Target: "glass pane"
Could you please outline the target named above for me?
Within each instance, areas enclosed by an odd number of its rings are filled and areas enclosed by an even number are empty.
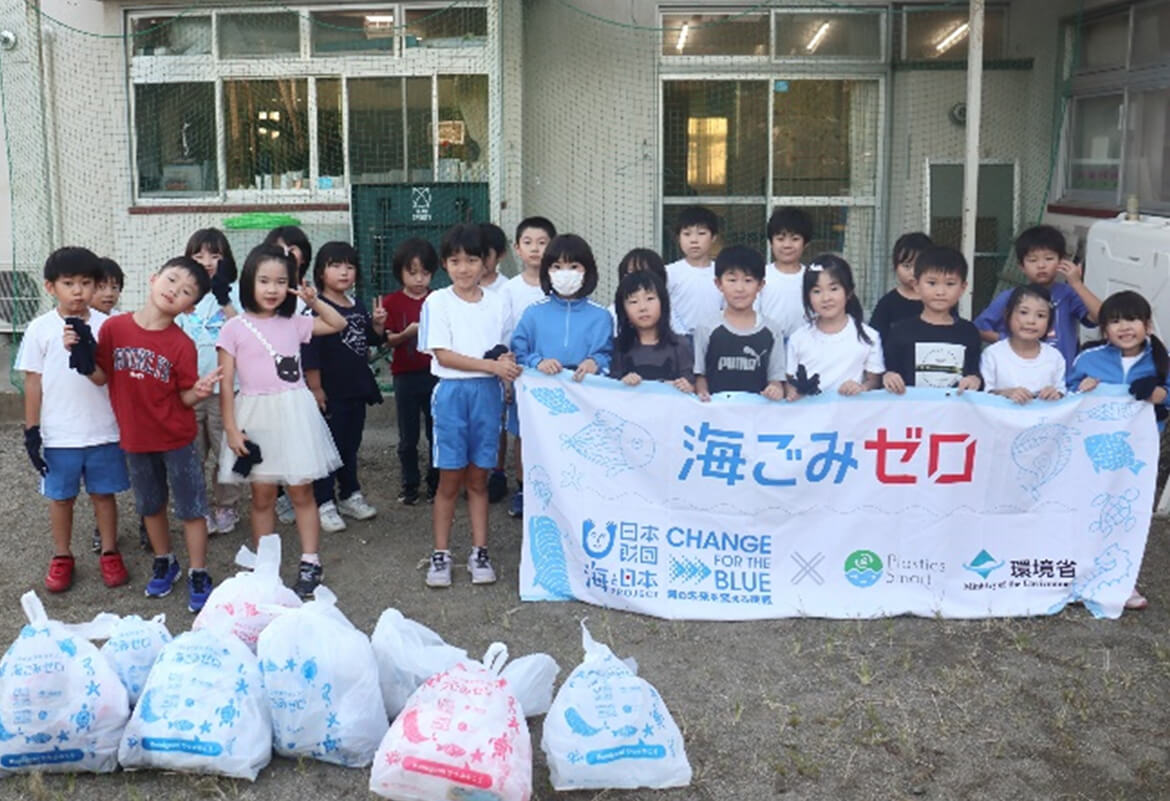
[[[342,113],[341,104],[341,81],[336,79],[317,79],[316,84],[317,99],[318,153],[318,188],[323,189],[341,188],[345,186]]]
[[[256,58],[280,55],[299,55],[299,15],[294,12],[274,12],[276,13],[223,14],[218,17],[219,55],[223,58]]]
[[[1170,2],[1160,2],[1135,8],[1134,37],[1132,58],[1134,66],[1144,66],[1170,62]]]
[[[133,20],[131,45],[133,56],[206,55],[211,54],[211,17],[196,16],[164,17],[137,18]]]
[[[764,253],[766,217],[764,203],[756,204],[737,205],[705,204],[718,217],[721,228],[717,247],[725,247],[731,245],[746,245]],[[683,257],[674,231],[678,215],[685,205],[663,205],[663,233],[662,254],[667,264]]]
[[[664,14],[662,18],[663,32],[663,54],[669,56],[742,55],[767,56],[769,33],[767,16],[759,14],[728,13],[724,14]]]
[[[905,23],[905,59],[910,61],[927,60],[967,60],[968,27],[968,10],[964,7],[957,10],[931,10],[917,11],[905,8],[902,12]],[[984,31],[984,60],[999,59],[1005,57],[1005,14],[1003,8],[987,8],[985,12]]]
[[[173,84],[135,84],[135,124],[139,196],[161,196],[214,193],[218,191],[216,156],[214,83],[177,83]]]
[[[708,195],[735,195],[762,196],[766,194],[767,157],[767,83],[763,81],[697,81],[668,81],[663,83],[664,159],[663,176],[664,194],[669,196]]]
[[[439,145],[438,181],[487,181],[489,160],[488,146],[488,81],[486,75],[439,76],[438,84],[439,121],[438,125]]]
[[[875,13],[834,14],[833,13],[776,13],[775,18],[775,56],[779,58],[796,57],[819,58],[851,58],[878,59],[882,58],[881,29],[882,15]]]
[[[277,80],[225,80],[223,85],[228,179],[228,189],[308,189],[309,143],[307,109],[307,82],[303,79],[281,79]]]
[[[1126,155],[1126,172],[1125,193],[1137,193],[1143,207],[1170,205],[1170,89],[1164,88],[1132,94],[1129,109],[1128,141]]]
[[[380,9],[312,12],[310,16],[311,22],[311,51],[313,56],[338,54],[367,53],[393,53],[396,21],[393,8]]]
[[[773,194],[795,196],[871,196],[875,194],[878,141],[878,86],[876,81],[815,80],[789,81],[775,80],[774,86],[773,162]]]
[[[1085,72],[1124,67],[1129,33],[1129,12],[1125,11],[1084,23],[1079,33],[1079,47],[1076,53],[1076,71]]]
[[[405,136],[403,110],[403,78],[363,78],[347,80],[349,109],[349,146],[351,179],[352,183],[402,183],[407,181],[404,165],[404,148]]]
[[[434,171],[432,100],[432,84],[430,78],[406,78],[405,81],[406,91],[407,149],[406,159],[409,171],[409,181],[414,182],[434,181]]]
[[[406,48],[432,48],[477,47],[485,45],[487,35],[487,9],[483,7],[452,7],[443,9],[405,9],[406,28],[404,42]]]
[[[1072,190],[1083,190],[1116,192],[1118,185],[1121,145],[1121,135],[1119,123],[1122,94],[1075,99],[1072,105],[1072,126],[1067,187]]]

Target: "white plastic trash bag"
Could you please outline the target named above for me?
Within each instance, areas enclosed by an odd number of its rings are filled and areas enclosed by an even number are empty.
[[[218,629],[227,624],[233,633],[255,653],[257,640],[261,631],[281,612],[278,607],[299,608],[303,602],[280,580],[281,540],[277,534],[261,537],[256,555],[242,545],[236,557],[237,564],[254,568],[227,579],[214,588],[192,626],[193,631],[207,628]]]
[[[469,659],[466,651],[447,644],[440,636],[426,626],[404,617],[397,609],[390,608],[381,613],[371,638],[372,646],[377,660],[379,681],[388,718],[393,719],[399,714],[414,691],[429,677],[452,667],[459,662]]]
[[[89,640],[107,637],[116,615],[100,614],[91,623],[72,626],[48,619],[40,599],[31,591],[24,594],[20,600],[28,622],[0,660],[0,776],[23,771],[54,772],[112,772],[117,766],[117,744],[130,714],[126,691],[113,669]]]
[[[165,625],[165,614],[160,614],[146,621],[138,615],[131,615],[120,618],[113,625],[108,640],[100,649],[126,687],[130,706],[135,705],[152,666],[162,648],[173,639]]]
[[[377,675],[377,666],[369,638],[359,630],[336,608],[336,596],[322,584],[316,589],[315,600],[277,617],[260,635],[257,651],[273,724],[273,746],[280,756],[309,757],[349,767],[367,767],[388,727]]]
[[[532,747],[524,712],[508,680],[500,674],[507,657],[507,648],[497,642],[487,649],[483,664],[467,660],[425,680],[390,727],[375,756],[369,788],[373,793],[399,801],[430,801],[434,799],[491,799],[495,801],[528,801],[532,790]],[[546,670],[529,671],[529,681],[552,681]],[[521,687],[523,695],[538,699],[542,691],[532,687]]]
[[[553,787],[557,790],[620,788],[669,788],[689,785],[692,774],[680,731],[655,688],[636,674],[629,664],[618,659],[607,646],[594,641],[582,622],[582,637],[585,654],[583,662],[575,668],[559,690],[545,718],[541,746],[546,755]]]
[[[245,645],[226,630],[205,629],[181,634],[161,650],[123,735],[117,759],[126,768],[153,768],[185,772],[208,773],[253,780],[271,759],[272,723],[256,657]]]

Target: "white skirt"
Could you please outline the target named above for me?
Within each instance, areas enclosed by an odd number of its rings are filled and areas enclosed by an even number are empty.
[[[280,483],[293,486],[303,484],[327,476],[340,467],[342,462],[327,425],[310,390],[303,387],[274,394],[260,395],[237,395],[235,399],[236,424],[246,438],[260,446],[262,461],[254,466],[246,478],[233,471],[237,455],[228,447],[226,432],[223,436],[218,478],[221,483]]]

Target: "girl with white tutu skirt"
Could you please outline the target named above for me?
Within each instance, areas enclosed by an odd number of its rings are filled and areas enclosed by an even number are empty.
[[[321,528],[311,482],[335,471],[342,463],[326,423],[304,381],[300,360],[301,345],[313,337],[336,333],[346,326],[345,318],[332,307],[319,301],[316,290],[306,282],[297,288],[297,265],[279,248],[261,245],[247,256],[239,281],[239,295],[243,313],[225,323],[216,342],[226,387],[238,380],[240,394],[220,393],[224,432],[219,469],[220,482],[252,482],[251,519],[254,543],[275,529],[275,503],[279,484],[284,484],[294,507],[302,551],[295,591],[302,599],[311,596],[323,577],[318,551]],[[298,296],[318,317],[295,315]]]

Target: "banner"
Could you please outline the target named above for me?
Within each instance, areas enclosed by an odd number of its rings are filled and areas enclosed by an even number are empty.
[[[1133,401],[1123,387],[1106,386],[1056,402],[1035,401],[1023,406],[989,394],[912,388],[901,398],[881,390],[850,398],[824,394],[788,404],[735,393],[703,403],[666,385],[649,381],[633,389],[611,379],[588,377],[583,384],[529,370],[516,382],[524,460],[524,538],[520,574],[522,600],[574,600],[668,618],[736,620],[796,616],[865,617],[907,614],[964,618],[1053,614],[1079,600],[1096,616],[1118,617],[1138,577],[1153,505],[1159,442],[1150,403]]]

